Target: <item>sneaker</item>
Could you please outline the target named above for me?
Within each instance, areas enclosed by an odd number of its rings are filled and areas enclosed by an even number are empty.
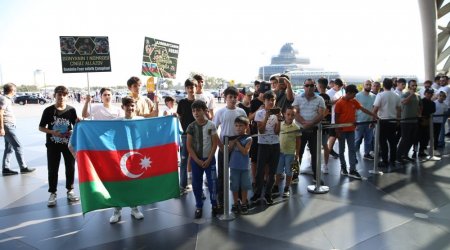
[[[348,176],[348,172],[346,168],[341,168],[341,170],[340,174],[344,176]]]
[[[144,216],[141,211],[139,211],[138,207],[132,207],[131,210],[131,214],[135,219],[140,220],[144,218]]]
[[[260,198],[260,194],[255,194],[251,197],[250,202],[252,203],[256,203]]]
[[[285,198],[289,197],[290,195],[289,187],[285,187],[283,193],[282,197]]]
[[[109,222],[112,224],[119,222],[121,218],[121,208],[115,208],[114,211],[113,215],[110,218]]]
[[[248,214],[248,207],[247,203],[243,204],[241,206],[241,214]]]
[[[339,155],[333,150],[331,150],[330,153],[331,157],[332,155],[334,159],[338,159],[339,157]]]
[[[237,204],[233,204],[231,210],[234,214],[238,214],[239,212],[239,208]]]
[[[75,202],[79,201],[79,197],[75,195],[74,191],[72,190],[71,190],[67,192],[67,200],[70,202]]]
[[[273,204],[273,200],[270,194],[266,194],[264,197],[267,205],[272,205]]]
[[[20,169],[21,174],[25,174],[30,173],[36,170],[36,168],[33,168],[25,167]]]
[[[322,173],[324,174],[328,174],[329,172],[328,166],[324,164],[322,166]]]
[[[16,171],[14,171],[8,168],[3,168],[2,175],[4,176],[15,175],[19,173]]]
[[[356,179],[360,179],[358,180],[362,179],[362,178],[359,173],[355,170],[351,170],[349,174],[347,175],[350,177]]]
[[[373,156],[369,154],[365,154],[363,157],[363,159],[368,160],[374,160],[374,157]]]
[[[305,168],[300,170],[300,174],[304,174],[311,175],[313,174],[312,167],[313,166],[309,166]]]
[[[272,189],[272,194],[274,195],[278,195],[279,193],[279,189],[278,185],[274,185]]]
[[[48,201],[47,205],[48,207],[52,207],[56,205],[57,201],[57,199],[56,201],[57,197],[56,193],[51,193],[49,198]]]
[[[201,208],[197,208],[195,211],[195,219],[200,219],[202,216],[202,209]]]

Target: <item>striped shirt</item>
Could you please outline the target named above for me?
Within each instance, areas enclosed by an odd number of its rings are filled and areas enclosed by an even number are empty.
[[[319,113],[319,108],[325,109],[325,103],[323,98],[315,95],[308,100],[303,92],[295,97],[294,101],[292,105],[296,108],[299,109],[300,114],[306,121],[310,121],[314,119]]]

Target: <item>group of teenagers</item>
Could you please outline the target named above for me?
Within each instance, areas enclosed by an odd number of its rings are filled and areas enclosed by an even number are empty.
[[[316,181],[316,171],[317,143],[322,143],[324,162],[320,169],[324,174],[328,173],[329,155],[340,159],[341,175],[362,179],[356,168],[358,150],[364,139],[364,159],[373,161],[373,125],[375,120],[380,119],[380,135],[381,167],[387,167],[391,164],[412,160],[408,155],[410,148],[414,149],[413,157],[423,157],[428,143],[427,130],[431,114],[440,116],[433,118],[436,147],[442,146],[445,135],[445,122],[448,118],[450,90],[447,76],[436,77],[435,82],[425,81],[422,89],[417,94],[417,81],[411,80],[406,84],[409,91],[405,91],[406,79],[383,79],[383,91],[379,82],[366,81],[360,93],[355,85],[344,85],[340,79],[329,81],[325,78],[305,80],[301,94],[294,95],[288,75],[272,76],[269,82],[255,81],[255,92],[248,88],[241,93],[234,87],[228,87],[223,92],[226,106],[215,111],[214,97],[203,90],[204,79],[200,74],[185,80],[186,98],[179,101],[175,111],[173,98],[167,97],[161,113],[157,103],[140,94],[141,82],[138,77],[132,77],[126,82],[131,96],[123,98],[121,108],[111,103],[112,89],[102,88],[100,92],[102,103],[90,106],[91,96],[87,95],[81,118],[100,120],[125,119],[139,119],[164,115],[173,115],[179,118],[182,129],[180,153],[179,183],[182,195],[188,191],[188,171],[192,176],[192,187],[196,205],[194,218],[202,218],[204,194],[203,183],[205,174],[213,216],[223,213],[223,197],[229,193],[224,188],[224,167],[230,167],[230,189],[233,195],[232,212],[247,214],[251,205],[263,200],[269,205],[273,204],[274,195],[290,197],[290,184],[298,182],[298,168],[301,164],[307,146],[311,154],[311,162],[304,172],[310,172]],[[75,108],[67,104],[69,91],[65,86],[57,86],[54,91],[55,103],[44,110],[38,128],[46,134],[49,191],[48,207],[54,207],[57,202],[58,171],[62,154],[65,165],[67,198],[70,203],[80,200],[73,191],[75,168],[75,158],[70,146],[70,136],[75,123],[79,120]],[[10,155],[15,151],[22,173],[34,172],[35,168],[28,168],[23,157],[22,148],[14,133],[15,125],[11,106],[16,86],[11,83],[4,85],[4,94],[0,99],[0,135],[5,136],[5,150],[3,162],[3,175],[18,174],[8,167]],[[317,127],[318,123],[329,124],[350,124],[349,126],[323,130],[322,142],[317,142]],[[117,207],[110,218],[110,223],[118,223],[121,218],[121,208]],[[131,214],[136,220],[145,217],[138,207],[131,207]],[[224,166],[224,146],[228,147],[228,166]],[[332,150],[337,137],[339,144],[338,152]],[[349,170],[346,161],[346,143],[348,151]],[[238,97],[243,95],[242,101],[238,103]],[[251,189],[253,195],[250,199],[248,193]],[[437,78],[439,86],[435,86]],[[228,145],[224,145],[227,137]]]

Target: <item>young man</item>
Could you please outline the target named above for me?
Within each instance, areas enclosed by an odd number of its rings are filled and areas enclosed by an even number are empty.
[[[337,78],[336,80],[335,78],[335,83],[334,87],[326,92],[326,93],[330,98],[330,103],[332,106],[332,114],[331,123],[335,123],[335,105],[338,100],[344,95],[343,83],[341,79]],[[337,159],[340,156],[334,150],[334,145],[337,138],[335,131],[335,129],[329,129],[329,134],[328,147],[330,151],[330,155]]]
[[[204,92],[203,90],[203,86],[204,80],[202,75],[197,74],[192,77],[198,82],[196,83],[198,83],[195,94],[195,99],[197,100],[201,100],[205,102],[208,108],[206,115],[209,120],[213,120],[214,115],[215,101],[214,97],[212,94]]]
[[[235,119],[235,129],[238,137],[230,141],[229,145],[230,155],[230,189],[233,193],[233,197],[234,203],[231,210],[235,213],[239,213],[239,196],[241,199],[240,210],[242,214],[247,214],[249,205],[247,197],[248,191],[252,188],[251,184],[249,166],[249,153],[252,142],[252,138],[248,135],[246,133],[249,123],[248,117],[240,116]]]
[[[142,84],[139,78],[137,77],[131,77],[127,82],[128,89],[131,91],[131,96],[136,102],[136,115],[138,116],[142,116],[146,118],[151,117],[157,117],[159,112],[158,109],[158,105],[157,100],[154,104],[148,97],[141,95],[140,90]]]
[[[328,80],[325,78],[321,78],[319,79],[318,80],[318,84],[317,88],[319,92],[319,94],[324,100],[326,107],[324,111],[324,116],[322,122],[324,122],[329,124],[331,123],[331,119],[332,107],[330,102],[330,98],[326,93],[326,88],[328,84]],[[323,129],[322,132],[322,143],[324,159],[324,163],[322,165],[321,169],[324,174],[328,174],[329,171],[328,166],[330,151],[328,147],[328,142],[329,130],[327,129]]]
[[[218,193],[219,203],[223,201],[224,192],[223,181],[223,171],[224,167],[223,162],[224,156],[223,152],[224,140],[225,136],[233,136],[237,135],[234,125],[235,119],[240,116],[247,116],[244,110],[238,107],[237,106],[237,102],[238,90],[234,87],[229,87],[224,90],[224,94],[226,106],[218,110],[214,117],[214,123],[217,127],[217,129],[221,128],[219,144],[218,161]]]
[[[372,112],[378,116],[381,119],[380,124],[380,146],[382,162],[380,162],[380,167],[387,168],[389,163],[395,164],[396,157],[397,145],[394,131],[396,131],[397,123],[396,121],[383,121],[383,119],[400,119],[401,114],[400,97],[396,94],[391,91],[393,84],[392,79],[386,78],[383,81],[383,85],[384,91],[376,95],[374,103],[374,108]],[[389,142],[389,148],[387,147]]]
[[[355,126],[353,125],[348,127],[337,128],[336,131],[338,135],[339,141],[339,155],[341,166],[341,175],[348,176],[357,179],[361,179],[360,175],[356,169],[356,152],[354,142],[355,144]],[[356,123],[356,111],[359,110],[375,118],[378,118],[373,113],[361,106],[361,104],[356,100],[354,98],[358,91],[355,85],[348,85],[345,89],[345,94],[336,104],[335,108],[336,120],[336,124],[351,123]],[[347,171],[345,156],[345,142],[347,142],[348,150],[349,151],[348,156],[350,164],[350,172]]]
[[[192,111],[195,121],[188,126],[187,131],[187,151],[190,153],[192,170],[192,182],[196,205],[195,218],[198,219],[202,217],[203,199],[202,200],[203,187],[203,175],[205,172],[208,182],[208,186],[212,208],[212,213],[214,217],[218,213],[216,193],[216,169],[215,154],[219,140],[217,135],[217,131],[214,123],[209,120],[205,119],[207,110],[206,103],[200,100],[195,100],[192,105]]]
[[[185,82],[185,90],[187,94],[187,98],[180,100],[177,107],[177,112],[183,131],[181,138],[182,142],[180,153],[181,160],[180,165],[180,193],[184,195],[187,191],[188,179],[187,169],[188,165],[188,158],[189,156],[186,145],[187,141],[187,128],[191,123],[195,121],[192,111],[192,105],[195,100],[195,93],[198,82],[194,79],[187,79]]]
[[[16,134],[16,124],[15,126],[16,119],[12,109],[13,98],[16,92],[16,85],[12,83],[8,83],[3,86],[3,91],[4,95],[0,96],[0,136],[4,136],[5,146],[2,164],[2,175],[5,176],[18,174],[18,172],[10,169],[10,162],[11,154],[15,151],[16,158],[20,168],[20,172],[23,174],[29,173],[35,171],[35,168],[28,168],[23,155],[22,146]]]
[[[401,137],[400,141],[398,145],[397,157],[397,161],[404,164],[404,160],[415,161],[414,159],[408,157],[408,154],[411,148],[417,140],[418,126],[418,122],[416,118],[421,116],[422,104],[420,97],[416,94],[417,86],[417,82],[414,80],[410,80],[408,83],[408,92],[404,93],[401,97],[401,118],[402,120],[400,124]]]
[[[356,126],[355,145],[356,151],[359,152],[360,146],[364,138],[364,154],[363,158],[367,160],[374,160],[374,157],[370,153],[373,149],[373,132],[374,124],[360,124]],[[356,94],[355,98],[364,108],[368,110],[372,110],[375,99],[375,95],[370,92],[372,87],[372,83],[370,80],[366,80],[363,86],[363,91]],[[372,121],[372,117],[364,113],[360,110],[357,111],[356,122],[367,122]]]
[[[429,88],[424,91],[424,97],[420,100],[422,100],[422,113],[419,122],[418,136],[417,137],[415,148],[418,152],[417,157],[424,157],[428,156],[425,151],[429,143],[430,137],[430,116],[435,113],[436,109],[436,104],[432,101],[432,97],[435,91],[431,88]],[[431,81],[429,81],[430,85],[431,87]],[[430,145],[431,148],[434,145]]]
[[[56,205],[58,177],[59,167],[62,153],[64,159],[65,165],[66,180],[67,198],[69,202],[75,202],[79,200],[73,190],[75,170],[75,159],[68,147],[69,140],[74,126],[78,119],[75,108],[66,104],[68,96],[68,89],[64,86],[57,86],[54,91],[55,103],[44,110],[39,125],[39,131],[46,133],[47,160],[48,168],[48,181],[49,187],[48,191],[50,195],[47,206],[52,207]]]
[[[136,102],[133,98],[129,97],[125,97],[122,99],[122,103],[121,107],[124,113],[124,117],[119,117],[115,119],[142,119],[142,117],[136,115],[135,110],[136,112]],[[119,222],[121,218],[121,212],[122,208],[120,207],[116,207],[113,214],[110,218],[110,223],[113,224]],[[137,206],[133,207],[131,207],[131,216],[135,218],[136,220],[140,220],[144,218],[144,216]]]

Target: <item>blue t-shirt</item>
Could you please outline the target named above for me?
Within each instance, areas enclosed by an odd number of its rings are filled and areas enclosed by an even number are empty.
[[[240,169],[245,170],[249,169],[249,155],[243,155],[236,146],[232,149],[229,163],[229,167],[235,169]],[[240,144],[244,147],[251,140],[251,136],[245,136],[238,139],[238,140]]]

